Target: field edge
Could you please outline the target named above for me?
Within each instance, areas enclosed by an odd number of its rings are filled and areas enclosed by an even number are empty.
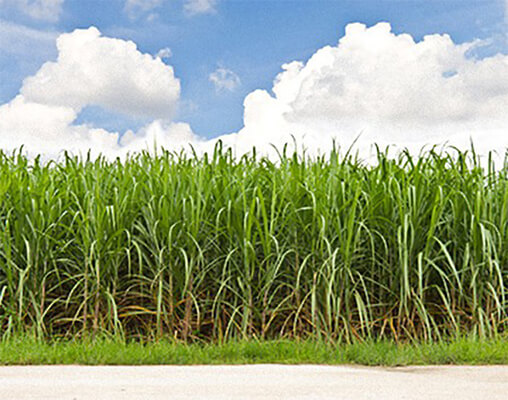
[[[496,339],[478,339],[464,338],[428,343],[407,343],[399,344],[388,341],[354,343],[350,344],[333,344],[315,340],[231,341],[220,344],[187,344],[166,340],[144,343],[109,339],[58,341],[51,342],[35,340],[31,338],[13,338],[0,341],[0,365],[233,365],[256,364],[300,364],[390,366],[435,365],[508,365],[508,338],[501,337]]]

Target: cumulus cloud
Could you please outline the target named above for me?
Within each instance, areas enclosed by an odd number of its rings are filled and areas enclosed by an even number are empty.
[[[175,108],[180,92],[180,83],[174,76],[172,67],[166,65],[159,59],[139,52],[134,42],[102,37],[98,29],[92,27],[85,30],[77,30],[70,34],[63,34],[57,39],[58,61],[45,63],[35,75],[26,79],[20,92],[27,101],[49,105],[70,107],[78,112],[84,107],[91,104],[100,106],[106,109],[130,115],[155,118],[170,118]]]
[[[278,147],[295,140],[310,153],[328,152],[334,139],[343,148],[348,146],[361,134],[356,146],[365,155],[374,142],[382,146],[394,145],[419,151],[420,146],[446,143],[468,149],[472,138],[479,151],[496,150],[504,153],[508,146],[508,56],[500,54],[482,59],[470,57],[478,42],[455,44],[448,35],[429,35],[417,43],[410,35],[393,33],[389,24],[381,23],[369,28],[362,24],[350,24],[337,45],[324,47],[316,51],[306,62],[294,61],[283,65],[281,73],[276,77],[271,91],[255,90],[244,99],[244,127],[238,132],[210,140],[197,137],[188,124],[171,122],[170,116],[178,101],[180,87],[171,67],[164,64],[160,58],[140,53],[132,42],[102,37],[97,29],[80,30],[60,36],[57,42],[59,54],[56,62],[47,63],[33,76],[26,79],[18,96],[9,103],[0,107],[0,148],[15,148],[23,144],[38,152],[54,153],[63,148],[79,151],[88,149],[114,156],[154,146],[177,150],[190,144],[199,152],[210,150],[219,138],[239,154],[250,151],[254,145],[261,152],[270,153],[272,144]],[[81,109],[87,105],[96,105],[122,113],[143,115],[155,120],[137,132],[129,131],[123,135],[87,125],[76,125],[75,121]]]
[[[0,106],[0,147],[7,149],[19,148],[22,144],[30,152],[38,152],[53,155],[64,149],[80,152],[90,149],[112,155],[121,153],[120,134],[89,126],[73,124],[81,110],[88,105],[94,105],[125,114],[151,118],[156,120],[143,129],[139,139],[127,135],[122,146],[144,146],[143,138],[158,137],[154,132],[161,131],[159,119],[169,121],[178,102],[180,90],[179,80],[175,78],[172,67],[166,65],[158,58],[139,52],[133,42],[103,37],[95,27],[62,35],[57,39],[58,61],[45,63],[35,75],[25,79],[19,94],[11,102]],[[165,123],[168,137],[175,133],[176,137],[183,137],[177,132],[189,130],[182,125]]]
[[[217,91],[223,91],[225,90],[230,91],[234,91],[241,83],[240,79],[237,74],[230,70],[225,68],[219,67],[213,72],[209,75],[209,81],[213,83]]]
[[[15,7],[25,14],[35,19],[53,22],[57,21],[61,14],[64,0],[0,0],[0,5],[5,5]]]
[[[217,0],[187,0],[184,4],[184,11],[190,15],[203,14],[213,13],[217,10],[215,8]]]
[[[244,149],[271,141],[279,144],[291,141],[292,136],[312,150],[328,146],[333,138],[346,147],[360,135],[359,146],[364,148],[373,143],[384,145],[392,144],[416,149],[424,145],[446,143],[468,148],[471,137],[482,150],[495,149],[504,152],[508,143],[508,56],[500,54],[483,59],[475,59],[467,56],[478,43],[455,44],[448,35],[429,35],[418,43],[409,35],[392,33],[389,23],[381,23],[369,28],[362,24],[351,24],[346,27],[346,33],[336,46],[327,46],[319,50],[306,62],[293,62],[283,65],[283,71],[276,78],[271,92],[257,90],[247,96],[244,103],[244,128],[234,135],[223,137],[227,142]]]

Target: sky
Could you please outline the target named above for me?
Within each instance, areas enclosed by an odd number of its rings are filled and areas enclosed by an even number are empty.
[[[270,144],[281,145],[294,139],[303,147],[326,152],[333,140],[346,147],[356,140],[357,145],[367,147],[373,143],[418,149],[425,145],[447,143],[467,147],[473,139],[481,149],[504,151],[508,143],[508,0],[334,0],[0,0],[0,148],[11,150],[22,146],[31,153],[43,153],[53,156],[66,149],[79,153],[88,149],[114,157],[157,144],[174,150],[189,144],[205,152],[219,139],[243,153],[254,146],[269,151]]]

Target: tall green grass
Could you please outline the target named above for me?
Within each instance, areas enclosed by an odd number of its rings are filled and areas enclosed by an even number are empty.
[[[237,158],[219,146],[213,154],[200,157],[164,153],[158,156],[139,154],[122,161],[92,160],[66,156],[58,162],[30,161],[18,154],[0,156],[0,326],[4,337],[30,332],[39,337],[92,337],[103,334],[127,338],[220,341],[232,339],[313,338],[351,342],[356,339],[431,340],[468,334],[494,338],[508,327],[508,166],[495,169],[491,160],[481,165],[474,152],[437,153],[431,150],[414,158],[405,151],[393,160],[380,151],[376,162],[367,164],[350,155],[340,155],[337,150],[314,160],[283,152],[276,162],[253,155]]]

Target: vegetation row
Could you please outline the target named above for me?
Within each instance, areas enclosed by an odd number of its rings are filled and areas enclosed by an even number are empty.
[[[393,159],[379,151],[375,161],[366,163],[350,155],[332,151],[328,155],[312,159],[283,152],[276,161],[253,155],[238,157],[218,146],[213,154],[198,157],[165,153],[155,156],[140,153],[122,161],[95,160],[66,156],[57,162],[32,161],[19,154],[0,156],[0,326],[3,337],[32,332],[38,337],[89,337],[101,334],[140,339],[173,338],[184,341],[219,341],[233,339],[314,338],[348,342],[358,339],[428,340],[467,334],[494,338],[507,331],[508,322],[508,166],[494,168],[493,161],[480,162],[474,152],[438,152],[431,150],[414,157],[405,151]]]

